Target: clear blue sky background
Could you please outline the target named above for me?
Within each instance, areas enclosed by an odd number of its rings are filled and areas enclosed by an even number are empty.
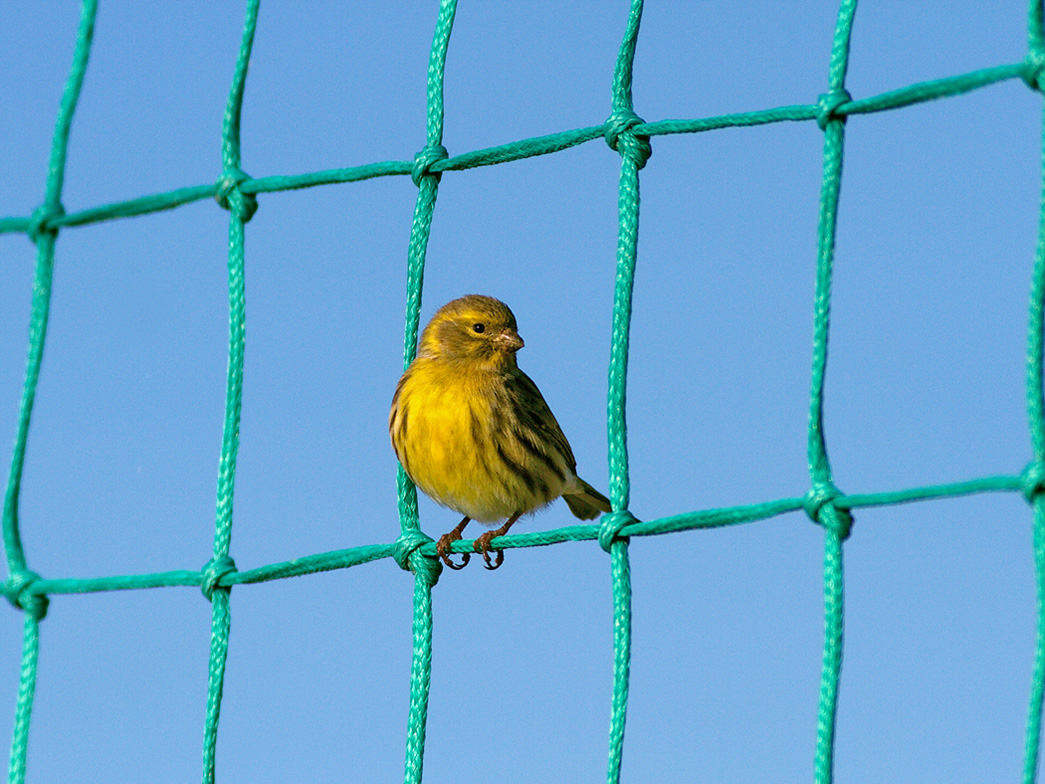
[[[1017,80],[937,103],[848,121],[826,404],[826,433],[838,487],[853,494],[1019,472],[1030,458],[1024,398],[1026,312],[1041,182],[1041,97]],[[640,519],[803,494],[808,487],[805,448],[822,133],[809,122],[657,139],[645,170],[628,399],[633,511]],[[226,213],[210,200],[167,213],[62,231],[58,244],[51,323],[23,483],[21,514],[29,566],[46,577],[88,577],[200,567],[210,558],[227,352]],[[247,231],[247,356],[232,552],[240,569],[397,537],[395,459],[387,441],[386,412],[401,366],[407,241],[416,190],[407,176],[265,196]],[[846,550],[846,643],[838,717],[837,778],[840,782],[1013,781],[1020,772],[1035,620],[1030,510],[1016,493],[861,511]],[[792,782],[811,780],[823,628],[821,530],[797,514],[729,529],[632,540],[634,643],[624,773],[627,782]],[[509,552],[500,571],[445,572],[435,591],[435,634],[426,782],[591,782],[604,780],[612,665],[610,559],[592,542]],[[219,781],[398,781],[402,774],[409,686],[412,577],[387,560],[348,570],[233,589],[231,639],[218,750]],[[422,319],[450,298],[477,291],[510,303],[527,343],[519,362],[540,386],[572,443],[584,478],[607,488],[605,405],[616,238],[619,156],[598,140],[557,155],[444,176],[433,222]],[[42,628],[39,681],[29,751],[29,781],[197,781],[200,771],[211,609],[196,588],[171,589],[55,598]],[[424,145],[426,68],[437,3],[295,3],[263,2],[243,113],[243,168],[256,177],[411,158]],[[103,1],[69,153],[64,203],[68,211],[218,179],[221,121],[242,26],[241,3]],[[445,143],[451,154],[604,121],[627,8],[625,2],[461,2],[447,60]],[[835,3],[648,2],[635,65],[635,111],[651,122],[813,102],[825,90]],[[1026,53],[1024,3],[865,2],[856,15],[848,89],[857,97],[1019,59]],[[78,4],[13,1],[0,11],[0,216],[29,215],[42,199],[53,123],[75,40]],[[34,251],[23,235],[0,235],[0,442],[12,442],[24,367]],[[21,613],[0,613],[0,738],[10,737],[20,660]],[[422,501],[422,527],[436,537],[458,521],[453,513]],[[519,529],[555,528],[573,521],[560,502]]]

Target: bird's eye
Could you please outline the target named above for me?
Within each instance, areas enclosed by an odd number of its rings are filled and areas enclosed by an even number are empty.
[[[481,323],[475,323],[472,328],[475,333],[483,333],[485,330],[485,325]]]

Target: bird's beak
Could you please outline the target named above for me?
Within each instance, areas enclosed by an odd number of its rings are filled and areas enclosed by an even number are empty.
[[[513,353],[524,347],[524,342],[517,332],[511,329],[507,329],[500,333],[493,341],[495,345],[498,349],[506,352]]]

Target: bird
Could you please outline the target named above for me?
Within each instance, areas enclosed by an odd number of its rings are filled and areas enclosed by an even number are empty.
[[[407,476],[433,501],[464,516],[459,525],[438,539],[437,554],[448,567],[461,570],[471,558],[466,552],[460,565],[451,561],[449,549],[472,520],[491,527],[504,523],[474,539],[473,550],[482,555],[486,569],[497,569],[503,561],[503,550],[495,550],[496,560],[490,559],[491,540],[506,533],[519,519],[562,497],[575,517],[586,521],[611,510],[610,500],[577,475],[575,454],[536,384],[518,366],[516,353],[525,346],[510,307],[492,297],[474,294],[457,298],[438,309],[421,334],[416,355],[396,385],[389,416],[389,433],[394,451]]]

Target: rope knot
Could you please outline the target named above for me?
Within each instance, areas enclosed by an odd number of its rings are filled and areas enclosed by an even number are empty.
[[[429,168],[436,163],[449,157],[447,149],[441,144],[427,146],[415,155],[413,167],[411,173],[411,180],[419,188],[423,177],[428,176],[436,177],[436,183],[441,179],[441,172],[431,172]]]
[[[212,601],[213,592],[217,589],[229,590],[228,588],[219,585],[220,580],[227,575],[237,572],[236,564],[230,556],[224,555],[217,558],[212,558],[201,570],[201,591],[208,601]]]
[[[41,579],[39,575],[32,571],[22,570],[11,573],[4,589],[8,599],[13,606],[26,612],[38,622],[46,616],[49,604],[49,598],[45,595],[32,593],[32,585]]]
[[[47,226],[48,221],[66,215],[64,208],[60,202],[42,204],[32,213],[27,231],[28,238],[35,244],[40,237],[45,234],[57,235],[58,229]]]
[[[645,122],[630,109],[616,109],[609,117],[606,122],[604,136],[609,147],[626,157],[634,163],[637,169],[643,169],[652,153],[649,135],[635,134],[631,129]]]
[[[1028,503],[1033,503],[1037,497],[1045,493],[1045,463],[1036,461],[1027,465],[1020,476],[1022,487],[1022,492]]]
[[[804,498],[803,507],[806,513],[813,522],[836,533],[842,541],[846,540],[850,534],[853,521],[852,516],[848,510],[837,506],[835,502],[842,494],[831,482],[815,483]]]
[[[1045,52],[1039,51],[1033,51],[1028,54],[1024,61],[1024,66],[1021,77],[1030,89],[1041,92],[1045,89],[1045,79],[1042,78],[1045,73]]]
[[[627,509],[608,513],[601,517],[597,539],[600,546],[605,552],[610,553],[613,542],[623,538],[626,542],[627,537],[619,537],[620,532],[625,526],[638,521]]]
[[[423,578],[432,587],[438,582],[443,566],[438,557],[428,557],[420,552],[420,548],[428,544],[433,543],[433,539],[418,529],[408,529],[402,533],[395,543],[393,558],[401,568]]]
[[[252,178],[240,169],[232,169],[225,172],[218,180],[215,187],[215,199],[222,208],[232,212],[244,223],[249,222],[257,210],[258,206],[256,197],[252,194],[243,193],[239,188],[240,184]]]
[[[847,116],[837,114],[837,109],[841,106],[852,101],[850,93],[843,88],[837,88],[819,96],[816,107],[816,122],[821,131],[826,130],[828,124],[834,120],[845,122]]]

